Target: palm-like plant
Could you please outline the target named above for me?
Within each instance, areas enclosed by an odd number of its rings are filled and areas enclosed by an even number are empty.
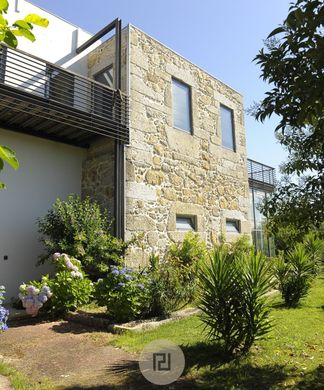
[[[303,244],[299,243],[292,250],[288,252],[286,259],[281,258],[276,261],[274,265],[274,274],[278,282],[279,289],[285,302],[288,307],[296,307],[301,299],[306,296],[311,286],[311,283],[315,275],[314,270],[314,263],[307,253]]]
[[[244,353],[248,351],[255,339],[263,336],[270,330],[271,326],[269,319],[269,309],[266,302],[265,295],[269,290],[271,285],[271,276],[268,263],[263,255],[252,252],[246,255],[241,255],[237,258],[222,249],[216,249],[211,253],[209,261],[202,265],[199,273],[200,287],[200,308],[203,312],[202,317],[209,339],[221,343],[225,351],[230,354]]]

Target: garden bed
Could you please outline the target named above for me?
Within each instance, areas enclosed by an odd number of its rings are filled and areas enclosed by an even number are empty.
[[[154,329],[160,326],[168,323],[174,321],[185,318],[198,313],[199,309],[191,307],[171,313],[170,317],[159,317],[143,320],[133,321],[122,324],[114,324],[108,319],[106,317],[104,313],[100,311],[89,311],[79,310],[76,312],[70,312],[64,317],[68,321],[75,322],[98,329],[108,331],[117,334],[121,334],[127,332],[142,332],[148,330]]]

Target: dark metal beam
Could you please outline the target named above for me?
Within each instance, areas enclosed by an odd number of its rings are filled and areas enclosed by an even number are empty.
[[[102,29],[87,41],[80,46],[80,47],[76,49],[76,53],[79,54],[83,51],[85,50],[98,40],[111,31],[116,28],[116,26],[119,20],[117,17],[115,20],[114,20]]]

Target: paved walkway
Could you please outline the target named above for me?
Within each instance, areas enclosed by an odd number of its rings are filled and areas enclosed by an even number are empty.
[[[141,376],[137,374],[137,388],[128,383],[130,378],[129,369],[137,370],[137,357],[111,345],[108,344],[114,336],[108,333],[96,331],[83,325],[63,321],[59,322],[49,322],[24,324],[20,322],[11,325],[8,330],[0,335],[0,350],[6,362],[40,383],[46,378],[55,384],[55,388],[62,389],[94,388],[99,389],[120,389],[147,388]],[[9,390],[8,383],[0,376],[0,390]]]

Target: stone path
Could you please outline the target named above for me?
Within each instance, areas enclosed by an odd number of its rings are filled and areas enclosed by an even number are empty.
[[[9,380],[4,376],[0,375],[0,389],[3,390],[11,390],[13,389],[11,385]]]

